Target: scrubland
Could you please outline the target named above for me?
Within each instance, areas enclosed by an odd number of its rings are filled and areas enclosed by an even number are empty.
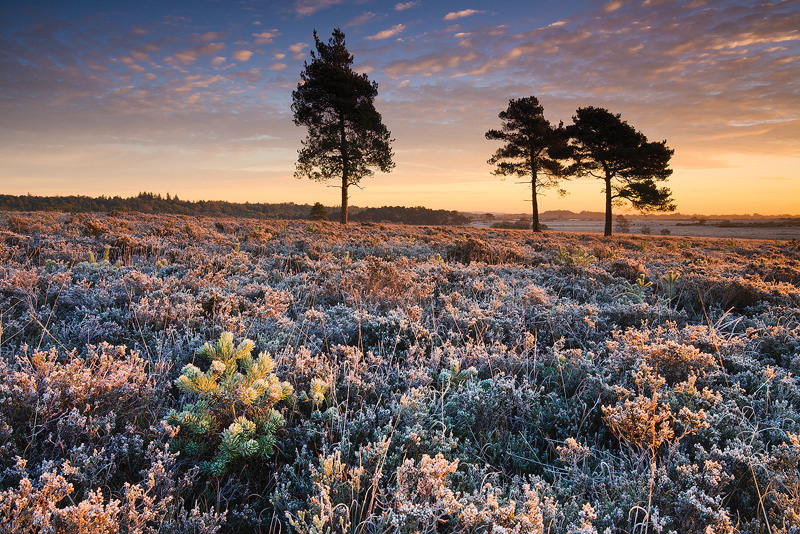
[[[800,247],[797,242],[591,235],[466,228],[266,221],[129,214],[91,215],[0,213],[0,532],[356,532],[787,533],[800,531]]]

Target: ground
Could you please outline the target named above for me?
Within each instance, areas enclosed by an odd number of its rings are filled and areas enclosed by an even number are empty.
[[[800,383],[800,245],[795,241],[627,235],[607,238],[594,234],[368,224],[268,221],[126,214],[92,215],[0,213],[0,434],[4,473],[0,479],[0,522],[5,530],[34,531],[34,525],[104,533],[144,525],[163,532],[238,531],[490,532],[495,529],[541,532],[663,532],[791,532],[800,527]],[[275,363],[254,375],[242,348],[236,362],[215,363],[198,353],[205,343],[228,339]],[[265,399],[271,416],[269,432],[243,418]],[[187,438],[188,427],[204,431],[208,447]],[[260,435],[275,439],[272,445],[254,441]]]

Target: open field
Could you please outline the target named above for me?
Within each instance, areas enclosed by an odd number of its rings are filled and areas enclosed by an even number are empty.
[[[89,215],[0,213],[0,532],[130,532],[552,532],[791,533],[800,530],[800,249],[798,242],[627,235],[605,239],[598,235],[467,228],[265,221],[129,214]]]
[[[673,236],[727,238],[738,239],[785,240],[800,239],[800,225],[794,226],[757,226],[765,221],[757,219],[729,220],[734,224],[741,224],[742,226],[721,227],[717,225],[720,221],[710,221],[705,225],[691,224],[686,220],[653,219],[647,220],[635,220],[630,221],[630,233],[641,235],[645,233],[652,235],[660,235],[666,230]],[[548,220],[544,223],[553,231],[603,233],[603,221],[569,220]]]
[[[630,221],[629,231],[625,232],[620,231],[618,223],[614,225],[614,233],[620,235],[664,235],[690,237],[708,237],[724,239],[794,240],[800,240],[800,226],[797,222],[797,218],[792,218],[792,224],[786,224],[787,219],[730,219],[709,221],[705,224],[699,224],[689,219],[653,219],[634,219]],[[543,219],[542,222],[550,232],[585,233],[604,234],[604,222],[600,220],[574,219]],[[493,223],[478,219],[472,222],[471,226],[482,228],[490,228]],[[526,224],[530,229],[530,218]]]

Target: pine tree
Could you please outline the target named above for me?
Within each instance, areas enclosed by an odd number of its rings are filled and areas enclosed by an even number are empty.
[[[373,103],[378,91],[378,84],[369,80],[366,74],[358,74],[352,69],[353,57],[346,49],[344,32],[336,28],[328,44],[322,43],[314,30],[316,50],[311,52],[311,61],[304,64],[300,82],[293,94],[294,124],[306,126],[309,132],[298,155],[295,177],[307,177],[321,182],[337,178],[341,180],[341,209],[340,222],[346,225],[348,217],[348,187],[359,183],[362,178],[372,176],[374,167],[383,172],[390,172],[394,167],[390,135]]]
[[[485,135],[488,140],[503,140],[506,144],[497,150],[488,163],[498,165],[493,174],[501,176],[511,175],[529,179],[531,188],[533,232],[541,232],[541,226],[539,222],[538,199],[541,189],[556,187],[561,179],[565,177],[565,168],[560,161],[567,157],[566,148],[567,140],[562,124],[554,128],[543,114],[543,107],[535,96],[511,100],[507,109],[498,114],[503,124],[500,130],[490,129]]]
[[[197,354],[210,360],[209,368],[204,372],[191,363],[183,367],[181,376],[175,381],[176,386],[197,400],[178,412],[173,411],[166,417],[170,424],[179,425],[178,447],[188,455],[201,458],[201,469],[216,476],[222,476],[235,461],[269,457],[273,452],[275,434],[284,424],[283,416],[273,407],[278,403],[291,397],[294,388],[287,382],[281,382],[273,372],[274,362],[270,356],[263,352],[254,360],[251,354],[254,347],[253,341],[246,339],[234,347],[232,333],[222,333],[216,345],[205,344]]]
[[[316,202],[312,207],[308,215],[309,219],[313,220],[328,221],[328,213],[324,206],[320,202]]]
[[[606,205],[604,236],[612,235],[612,204],[628,201],[639,211],[675,211],[675,205],[668,187],[659,188],[657,182],[666,180],[673,172],[667,165],[674,151],[666,147],[666,141],[649,142],[645,136],[621,119],[620,113],[615,115],[603,108],[588,107],[578,109],[571,125],[567,128],[574,151],[572,156],[577,162],[572,168],[574,174],[592,176],[604,181]]]

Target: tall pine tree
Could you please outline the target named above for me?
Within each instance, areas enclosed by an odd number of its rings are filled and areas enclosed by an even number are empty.
[[[532,231],[541,232],[538,210],[538,196],[542,189],[556,187],[564,175],[565,168],[559,160],[566,158],[566,136],[562,125],[555,127],[543,116],[543,107],[535,96],[516,99],[511,99],[507,109],[498,114],[502,122],[501,129],[490,129],[485,135],[488,140],[500,140],[507,143],[497,150],[488,163],[498,165],[492,174],[503,176],[513,175],[530,181],[532,209]]]
[[[605,185],[605,236],[612,235],[612,205],[628,201],[635,209],[645,212],[652,211],[675,211],[670,189],[658,186],[657,182],[664,181],[672,174],[669,161],[674,151],[666,146],[666,141],[649,142],[645,136],[621,119],[620,114],[613,114],[604,108],[586,107],[577,109],[572,125],[567,128],[573,148],[572,156],[576,162],[572,170],[575,174],[594,177],[603,180]]]
[[[311,51],[311,61],[304,64],[300,82],[293,94],[294,124],[306,126],[309,132],[298,154],[295,176],[299,178],[307,177],[316,181],[341,180],[341,223],[346,225],[348,218],[348,187],[358,185],[361,179],[373,175],[375,167],[383,172],[390,172],[393,167],[390,133],[382,121],[381,114],[374,108],[374,100],[378,93],[378,84],[369,80],[366,74],[358,74],[352,69],[353,57],[346,49],[344,32],[336,28],[327,44],[323,43],[314,31],[316,53]]]

